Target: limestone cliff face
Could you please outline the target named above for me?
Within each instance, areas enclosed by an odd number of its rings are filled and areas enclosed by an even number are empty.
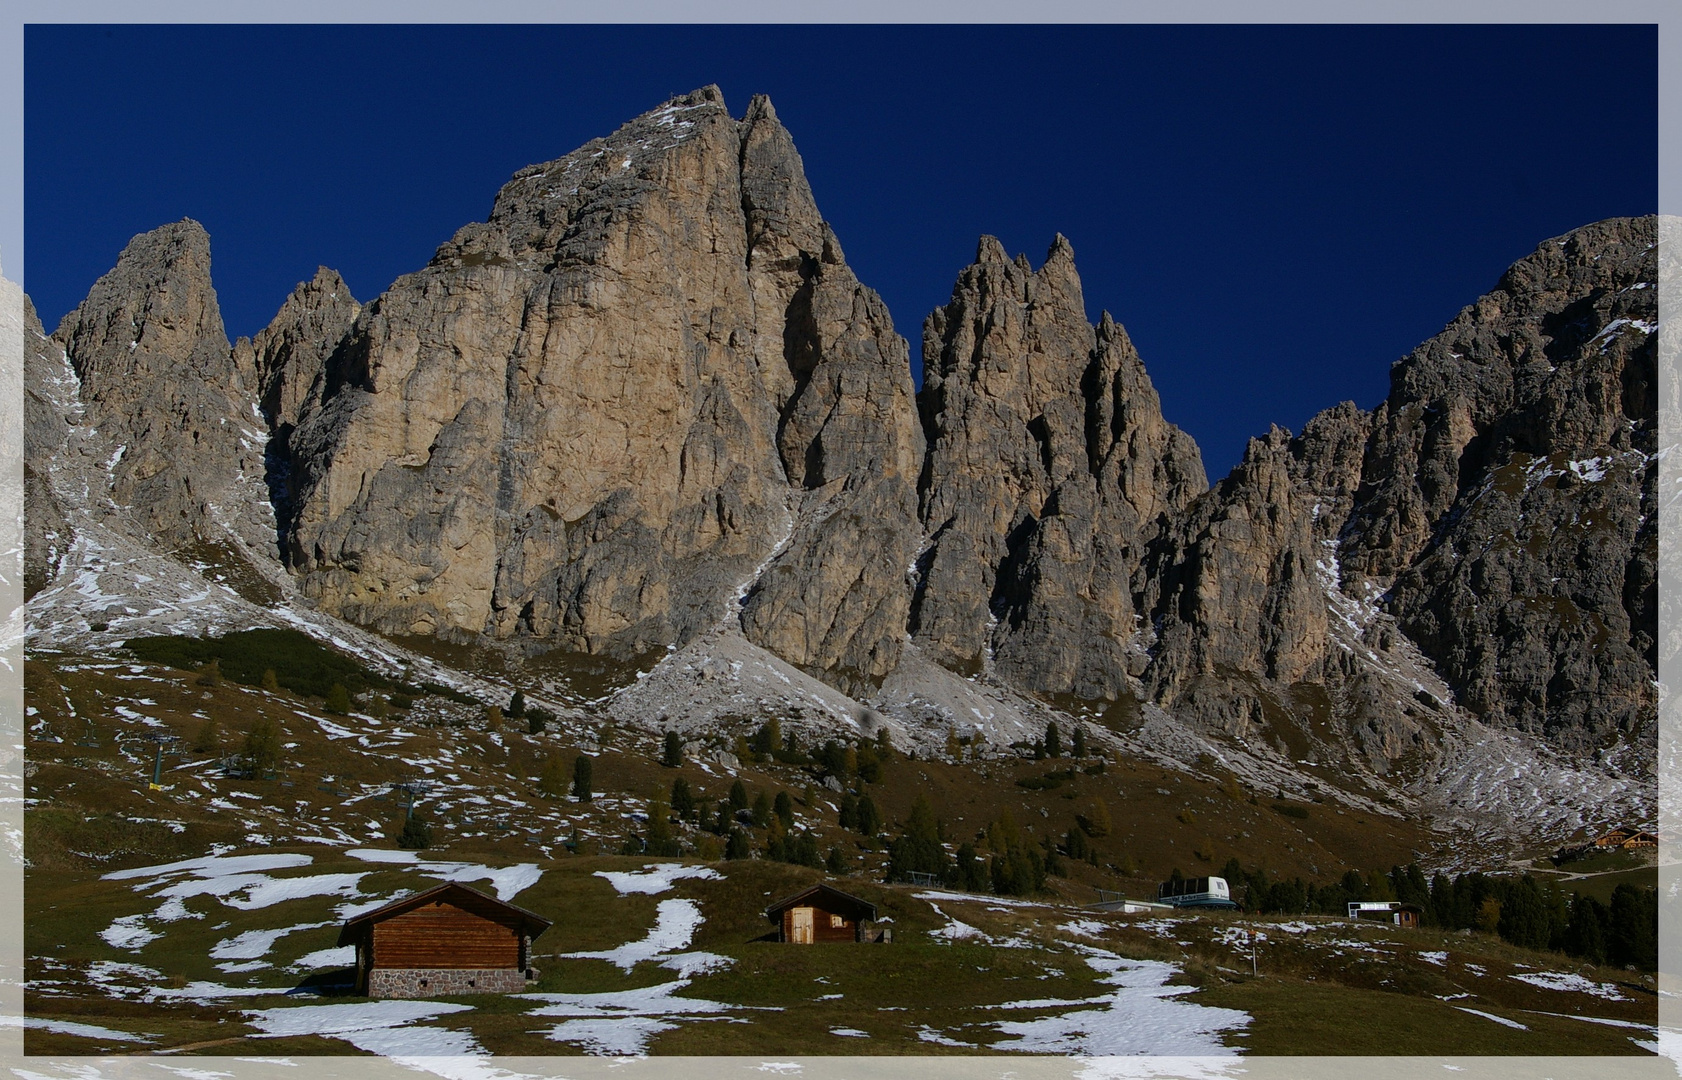
[[[913,547],[912,536],[861,545],[802,512],[805,491],[844,486],[825,501],[884,518],[889,533],[921,453],[914,424],[894,416],[912,394],[905,352],[879,300],[855,280],[814,206],[797,153],[767,100],[757,98],[742,121],[732,119],[715,87],[676,99],[562,159],[521,170],[499,195],[487,222],[464,227],[431,261],[367,306],[325,372],[322,400],[301,419],[290,448],[297,493],[289,553],[305,589],[329,609],[387,631],[542,638],[581,651],[633,657],[682,643],[734,612],[735,594],[775,552],[782,561],[747,599],[746,628],[813,670],[886,671],[897,646],[905,574],[891,547]]]
[[[1657,273],[1655,220],[1606,220],[1544,243],[1444,330],[1401,362],[1393,372],[1391,396],[1376,414],[1360,502],[1343,546],[1346,567],[1390,582],[1387,605],[1405,631],[1434,658],[1464,704],[1491,722],[1541,734],[1570,749],[1591,749],[1651,721],[1654,714],[1657,618]]]
[[[974,264],[961,274],[949,304],[928,317],[924,332],[925,386],[918,400],[930,444],[922,481],[921,516],[929,540],[918,566],[920,578],[912,621],[913,634],[939,662],[960,670],[979,670],[990,655],[1002,675],[1031,690],[1089,698],[1113,698],[1124,691],[1136,616],[1130,581],[1150,536],[1206,486],[1199,454],[1189,437],[1163,421],[1157,397],[1125,332],[1105,314],[1096,330],[1088,322],[1071,246],[1058,235],[1037,272],[1021,257],[1010,261],[995,238],[983,237]]]
[[[1210,490],[1195,443],[1166,420],[1138,352],[1109,314],[1090,325],[1071,246],[1059,235],[1038,270],[988,237],[922,332],[925,387],[914,392],[907,349],[880,297],[858,280],[816,204],[791,137],[763,96],[735,120],[711,87],[674,99],[564,157],[518,171],[497,195],[487,220],[462,227],[424,266],[363,306],[330,269],[299,285],[262,333],[229,347],[211,286],[208,237],[190,220],[139,235],[50,340],[32,320],[25,330],[26,583],[32,592],[49,580],[84,516],[117,522],[173,552],[230,543],[258,562],[280,550],[299,590],[328,612],[387,633],[506,639],[623,659],[665,654],[721,626],[864,702],[923,677],[959,684],[928,662],[1064,706],[1148,698],[1208,733],[1376,773],[1437,754],[1451,699],[1490,723],[1526,730],[1582,754],[1651,729],[1656,658],[1656,268],[1653,219],[1603,221],[1542,245],[1441,333],[1394,366],[1390,396],[1369,414],[1348,403],[1252,441],[1241,465]]]
[[[104,466],[103,491],[90,495],[97,506],[106,498],[135,525],[168,546],[184,547],[225,538],[272,549],[273,524],[261,492],[265,431],[251,404],[255,373],[237,365],[227,340],[211,280],[209,237],[196,221],[184,220],[135,237],[78,308],[64,317],[52,339],[66,354],[78,381],[79,422],[113,450]]]
[[[46,335],[32,302],[24,297],[23,374],[24,590],[26,598],[40,591],[53,578],[74,534],[51,484],[51,471],[64,455],[70,427],[64,405],[65,394],[58,383],[76,384],[62,351]]]
[[[1346,405],[1317,416],[1295,440],[1280,431],[1252,443],[1243,464],[1176,522],[1146,566],[1141,586],[1158,628],[1147,678],[1153,696],[1191,717],[1230,731],[1254,731],[1270,711],[1305,722],[1316,710],[1292,705],[1312,697],[1338,737],[1352,736],[1369,755],[1384,763],[1428,742],[1431,708],[1419,709],[1400,686],[1372,693],[1372,674],[1405,665],[1416,645],[1464,705],[1487,722],[1546,735],[1558,745],[1585,751],[1650,722],[1654,712],[1656,531],[1654,514],[1656,401],[1654,220],[1603,221],[1544,244],[1438,335],[1395,365],[1390,396],[1370,416]]]
[[[321,266],[309,282],[300,282],[265,329],[249,342],[243,339],[235,345],[236,365],[255,373],[260,411],[272,430],[292,430],[301,416],[323,391],[322,379],[330,357],[343,341],[362,308],[338,273]]]

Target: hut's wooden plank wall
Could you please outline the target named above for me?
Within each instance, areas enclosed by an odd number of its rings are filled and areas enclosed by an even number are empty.
[[[521,932],[492,919],[488,913],[475,912],[451,902],[430,904],[376,923],[373,928],[373,952],[375,968],[457,968],[470,969],[523,968]]]
[[[794,942],[794,913],[802,907],[810,907],[812,911],[813,943],[854,942],[858,937],[858,927],[855,921],[842,915],[840,927],[832,926],[832,913],[815,904],[788,908],[782,914],[782,941]]]

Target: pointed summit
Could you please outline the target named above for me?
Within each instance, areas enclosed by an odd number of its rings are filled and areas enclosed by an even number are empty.
[[[85,300],[63,319],[54,336],[80,377],[87,422],[109,443],[113,456],[106,472],[113,501],[131,508],[136,521],[158,538],[177,543],[218,533],[231,521],[241,536],[256,537],[262,526],[256,519],[266,500],[233,490],[241,476],[262,476],[261,436],[245,437],[254,420],[244,399],[252,391],[231,355],[211,278],[210,237],[197,221],[186,219],[135,236],[123,250],[114,268],[96,282]]]

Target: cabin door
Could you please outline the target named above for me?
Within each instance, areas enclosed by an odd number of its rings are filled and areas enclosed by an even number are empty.
[[[797,944],[814,944],[814,910],[810,907],[797,907],[792,909],[791,932],[791,942]]]

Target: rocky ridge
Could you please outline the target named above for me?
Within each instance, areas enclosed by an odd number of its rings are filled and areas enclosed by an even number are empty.
[[[323,267],[254,339],[227,344],[210,282],[208,237],[191,221],[139,236],[50,340],[31,322],[25,377],[26,574],[37,641],[116,634],[142,614],[98,552],[135,544],[214,582],[234,563],[247,620],[299,612],[326,639],[357,628],[613,658],[649,670],[598,708],[628,722],[683,729],[781,715],[821,733],[889,724],[901,740],[940,753],[948,729],[982,737],[990,754],[1072,721],[1125,752],[1386,812],[1424,805],[1487,832],[1502,815],[1461,813],[1499,762],[1550,760],[1576,778],[1549,797],[1562,809],[1537,827],[1558,832],[1596,805],[1644,813],[1656,703],[1655,279],[1652,218],[1602,222],[1543,245],[1438,336],[1395,365],[1390,396],[1370,414],[1349,403],[1254,440],[1238,468],[1209,489],[1195,443],[1164,419],[1140,356],[1109,313],[1089,324],[1071,245],[1059,235],[1038,270],[988,237],[923,331],[924,388],[912,387],[908,351],[879,297],[856,278],[815,202],[790,135],[762,96],[737,120],[712,87],[673,100],[568,155],[515,173],[483,222],[465,226],[422,268],[365,305]],[[69,586],[97,562],[103,620]]]

